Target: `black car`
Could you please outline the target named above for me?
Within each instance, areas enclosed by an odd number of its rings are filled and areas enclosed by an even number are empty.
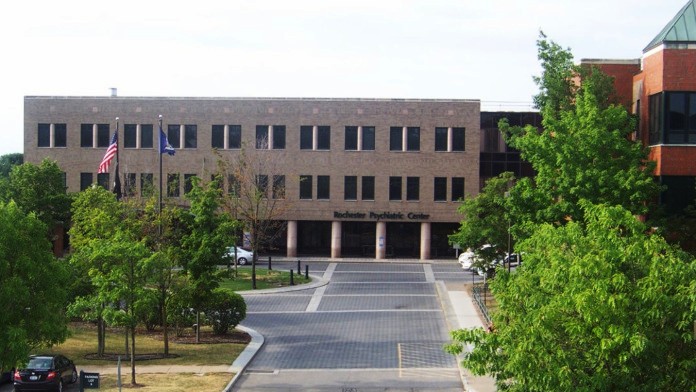
[[[78,378],[76,367],[72,361],[62,355],[32,355],[25,369],[15,370],[13,378],[15,392],[28,391],[62,391],[65,383],[75,383]]]

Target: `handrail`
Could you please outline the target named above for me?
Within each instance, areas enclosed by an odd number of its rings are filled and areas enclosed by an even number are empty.
[[[490,316],[484,299],[481,298],[481,291],[487,289],[487,284],[474,284],[473,287],[473,295],[474,299],[480,310],[487,324],[487,327],[489,327],[493,324]]]

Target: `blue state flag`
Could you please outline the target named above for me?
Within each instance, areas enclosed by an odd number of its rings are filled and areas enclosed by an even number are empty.
[[[175,150],[169,143],[166,135],[163,131],[161,125],[159,131],[160,131],[159,146],[159,150],[160,154],[165,153],[166,153],[172,156],[175,155]]]

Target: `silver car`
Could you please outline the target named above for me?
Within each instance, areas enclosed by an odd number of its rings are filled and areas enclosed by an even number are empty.
[[[236,255],[237,259],[236,260],[237,264],[241,265],[245,265],[252,262],[253,258],[253,254],[252,252],[239,247],[232,246],[228,248],[228,255],[234,259],[235,255],[235,249],[236,251]]]

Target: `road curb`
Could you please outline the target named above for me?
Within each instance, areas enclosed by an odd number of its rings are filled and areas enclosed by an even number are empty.
[[[281,287],[282,288],[276,288],[253,290],[235,291],[241,295],[252,295],[269,294],[273,294],[296,291],[312,289],[327,285],[329,281],[319,276],[310,274],[309,276],[312,278],[312,282],[307,284],[298,285]]]
[[[253,329],[238,325],[237,329],[247,333],[251,336],[251,341],[239,356],[235,360],[229,368],[229,371],[236,373],[222,392],[230,392],[238,379],[241,376],[248,365],[262,347],[265,341],[264,337],[259,333]]]

